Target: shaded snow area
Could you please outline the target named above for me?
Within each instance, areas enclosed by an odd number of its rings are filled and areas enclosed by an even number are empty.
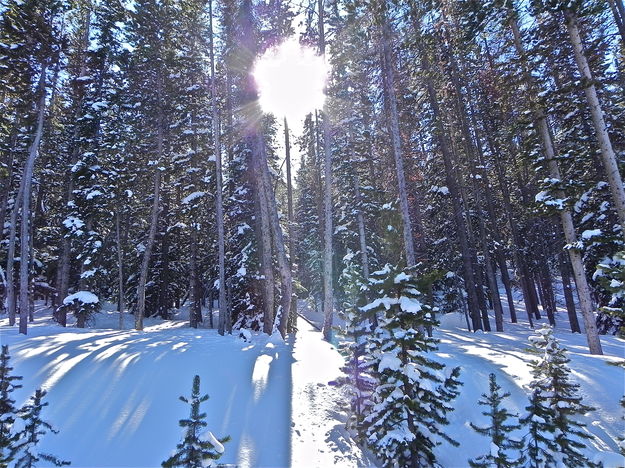
[[[0,319],[0,341],[10,346],[15,375],[24,375],[23,387],[15,392],[16,403],[21,406],[38,386],[49,391],[43,417],[53,423],[61,433],[45,435],[40,448],[71,461],[73,467],[156,467],[172,453],[182,434],[177,421],[188,416],[189,407],[177,399],[181,395],[189,396],[194,374],[201,376],[201,392],[211,396],[201,407],[207,414],[208,430],[216,438],[231,436],[218,463],[248,467],[372,467],[372,460],[350,438],[345,429],[348,404],[344,389],[333,384],[339,375],[343,357],[317,331],[322,317],[301,303],[299,309],[311,322],[300,319],[298,334],[284,342],[278,337],[248,333],[243,336],[219,336],[214,329],[189,329],[185,321],[186,311],[181,311],[173,322],[147,318],[145,331],[117,330],[119,316],[111,310],[98,314],[90,329],[62,328],[51,321],[49,311],[39,306],[26,338]],[[477,401],[488,389],[488,374],[494,372],[503,390],[512,394],[506,405],[512,412],[523,413],[527,402],[527,386],[531,379],[528,363],[533,357],[526,351],[532,331],[519,312],[520,322],[514,325],[505,322],[505,333],[468,333],[465,318],[459,314],[446,314],[434,335],[442,341],[434,357],[449,366],[460,366],[462,386],[446,432],[462,444],[458,448],[445,443],[435,450],[442,467],[467,467],[467,459],[492,451],[489,439],[474,432],[468,424],[487,425]],[[559,313],[555,335],[569,351],[573,379],[580,384],[584,403],[597,408],[584,419],[594,437],[586,454],[592,459],[604,460],[606,467],[618,466],[623,458],[609,453],[618,451],[614,440],[625,431],[619,400],[625,392],[624,370],[606,363],[625,359],[625,341],[612,336],[601,337],[605,356],[588,355],[584,335],[568,333],[564,313]],[[132,327],[132,316],[125,317],[125,327]],[[514,435],[524,436],[524,429]]]
[[[0,320],[0,342],[9,345],[14,375],[24,375],[23,387],[15,392],[16,403],[21,406],[39,386],[49,391],[46,400],[50,403],[42,415],[61,432],[43,437],[39,451],[52,453],[72,462],[72,467],[156,467],[171,454],[182,435],[177,421],[188,416],[189,407],[177,399],[181,395],[190,396],[193,375],[201,377],[201,392],[211,396],[200,408],[207,413],[208,428],[217,439],[230,434],[232,440],[224,444],[224,454],[218,462],[242,467],[331,466],[368,466],[360,451],[345,433],[340,390],[327,384],[340,375],[341,357],[311,326],[300,320],[300,332],[285,343],[278,336],[250,335],[247,340],[234,336],[220,337],[214,329],[189,329],[182,320],[166,322],[148,318],[144,332],[131,330],[63,328],[51,322],[48,312],[38,307],[35,323],[30,325],[27,337],[18,334],[16,328],[8,328],[7,319]],[[94,326],[111,327],[118,323],[118,315],[110,311],[98,314]],[[126,317],[125,324],[130,327],[132,317]]]
[[[439,318],[441,325],[434,333],[434,337],[440,339],[439,348],[432,357],[450,367],[461,366],[461,373],[459,379],[463,384],[456,400],[452,403],[455,410],[449,414],[450,425],[446,429],[446,433],[461,444],[457,448],[445,442],[434,450],[441,466],[449,468],[468,467],[467,459],[491,452],[490,438],[479,435],[469,425],[470,421],[482,427],[488,425],[488,419],[480,413],[487,409],[477,403],[481,394],[488,393],[488,375],[494,372],[503,392],[511,392],[511,397],[504,403],[510,411],[523,415],[528,404],[528,385],[532,379],[528,364],[535,356],[526,351],[530,345],[529,338],[536,333],[530,328],[522,305],[520,293],[515,294],[515,303],[519,320],[518,324],[510,324],[505,295],[501,292],[504,303],[505,333],[467,332],[465,316],[458,313],[448,314]],[[572,380],[580,385],[580,393],[586,404],[597,409],[581,419],[587,426],[587,430],[594,436],[585,452],[590,460],[603,462],[605,468],[625,467],[625,458],[619,455],[616,439],[625,435],[624,414],[619,402],[625,393],[625,373],[622,368],[607,364],[625,360],[625,340],[612,336],[601,336],[604,356],[589,355],[585,335],[570,333],[566,310],[559,306],[556,318],[555,335],[562,347],[568,348]],[[299,311],[320,328],[323,318],[320,313],[302,304]],[[521,439],[528,431],[523,428],[512,435]],[[534,320],[534,325],[539,329],[545,321]],[[560,293],[556,298],[563,300]],[[495,320],[491,317],[492,327]]]

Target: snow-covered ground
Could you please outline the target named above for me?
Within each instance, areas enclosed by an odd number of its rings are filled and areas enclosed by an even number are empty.
[[[189,407],[178,400],[178,396],[190,394],[193,375],[201,375],[201,392],[211,395],[202,408],[208,415],[208,428],[218,437],[230,435],[232,440],[225,445],[225,455],[218,461],[243,467],[328,466],[359,466],[368,465],[360,451],[342,429],[345,418],[340,390],[327,384],[339,375],[342,359],[333,347],[321,339],[321,335],[303,320],[300,324],[300,332],[285,343],[277,336],[255,335],[248,341],[236,336],[219,336],[214,329],[189,329],[183,321],[164,322],[148,318],[144,332],[115,330],[119,317],[111,311],[100,314],[91,329],[63,328],[52,323],[48,312],[40,307],[26,337],[19,335],[16,328],[9,328],[6,319],[0,320],[0,341],[9,345],[15,374],[24,376],[23,387],[15,392],[16,403],[20,406],[37,387],[48,390],[47,400],[51,403],[44,411],[44,417],[60,430],[58,435],[50,434],[43,439],[40,449],[71,461],[73,467],[156,467],[169,456],[182,435],[177,420],[188,416]],[[131,317],[126,319],[126,325],[131,327]]]
[[[308,321],[299,319],[299,333],[284,342],[277,336],[255,335],[248,341],[236,336],[219,336],[214,329],[188,329],[183,314],[171,323],[147,318],[145,331],[117,330],[118,316],[110,310],[100,314],[90,329],[62,328],[51,322],[49,313],[40,306],[26,338],[0,319],[0,342],[9,344],[16,375],[24,375],[23,387],[16,392],[17,404],[22,404],[38,386],[49,391],[44,416],[60,430],[59,435],[47,434],[40,448],[70,461],[74,467],[156,467],[170,455],[181,435],[177,420],[187,416],[188,408],[177,396],[190,394],[193,374],[201,375],[201,390],[211,396],[202,409],[208,413],[208,428],[218,437],[231,436],[220,462],[245,467],[345,467],[372,466],[371,460],[353,443],[344,429],[346,401],[342,389],[330,384],[340,375],[341,356]],[[532,357],[525,350],[531,330],[523,320],[517,325],[507,324],[505,333],[467,333],[463,316],[452,314],[445,316],[436,335],[441,340],[438,359],[451,366],[461,366],[463,386],[447,432],[462,444],[457,448],[447,444],[436,449],[440,461],[444,467],[465,467],[467,459],[488,451],[489,441],[470,429],[468,422],[483,423],[477,400],[488,388],[488,374],[494,371],[503,390],[511,392],[510,409],[521,413],[526,405],[526,387],[531,378],[527,364]],[[585,403],[598,408],[586,418],[589,431],[597,435],[587,453],[592,457],[617,450],[614,439],[625,432],[619,401],[625,391],[624,370],[607,364],[625,358],[624,340],[611,336],[602,337],[605,356],[588,355],[584,336],[568,333],[564,313],[559,313],[556,336],[570,352],[572,375],[580,385]],[[313,323],[320,319],[304,307],[299,307]],[[131,316],[126,318],[126,328],[132,326]],[[608,466],[618,466],[613,457]]]

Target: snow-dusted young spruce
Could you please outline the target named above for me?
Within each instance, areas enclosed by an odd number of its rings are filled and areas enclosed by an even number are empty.
[[[521,424],[529,429],[525,439],[525,450],[529,465],[533,467],[562,465],[569,467],[587,467],[593,465],[583,453],[586,446],[585,441],[593,437],[584,429],[585,425],[576,418],[594,409],[582,403],[582,397],[578,395],[579,385],[570,380],[569,359],[564,348],[561,348],[550,327],[545,325],[530,337],[531,351],[539,357],[531,362],[533,380],[529,385],[532,392],[526,416],[520,420]]]
[[[18,414],[24,423],[24,428],[16,434],[18,438],[15,447],[16,451],[14,468],[33,468],[40,465],[40,461],[57,466],[63,466],[70,465],[70,462],[62,460],[51,454],[45,453],[41,453],[37,450],[37,446],[43,437],[49,432],[55,434],[59,433],[49,423],[42,419],[41,414],[43,407],[48,406],[48,402],[42,402],[47,392],[39,388],[30,399],[29,402],[20,409]]]
[[[518,424],[508,422],[509,419],[515,419],[519,416],[512,413],[502,406],[503,401],[510,396],[509,392],[501,393],[501,387],[497,383],[495,373],[490,373],[489,378],[489,393],[482,396],[478,403],[488,408],[482,414],[488,417],[490,424],[486,426],[479,426],[470,422],[471,427],[480,434],[490,437],[490,449],[488,453],[469,461],[470,466],[476,468],[488,468],[494,466],[498,468],[504,468],[520,466],[525,462],[524,456],[511,456],[510,451],[517,451],[523,448],[523,442],[510,435],[510,433],[522,427]]]
[[[200,376],[194,375],[192,391],[190,399],[181,395],[180,400],[191,406],[189,418],[179,420],[179,425],[186,430],[183,439],[176,447],[176,452],[162,463],[162,467],[170,468],[177,467],[196,468],[212,466],[212,461],[220,458],[224,451],[224,443],[230,440],[229,436],[219,439],[214,436],[210,430],[202,431],[207,425],[206,420],[206,413],[200,413],[200,405],[210,397],[206,394],[200,396]]]
[[[8,346],[4,345],[0,355],[0,466],[7,466],[8,463],[13,460],[14,449],[18,436],[11,431],[13,424],[15,420],[17,411],[15,407],[15,402],[11,395],[15,389],[22,388],[16,381],[22,380],[22,376],[15,376],[11,375],[12,368],[9,364],[10,356]]]
[[[437,341],[425,334],[425,330],[436,325],[429,306],[421,302],[421,295],[414,275],[388,265],[383,269],[371,274],[370,288],[373,301],[361,308],[362,313],[377,317],[378,324],[369,340],[367,348],[378,384],[372,395],[373,406],[364,420],[367,430],[367,443],[388,468],[394,466],[410,467],[431,466],[437,462],[433,449],[442,443],[458,444],[443,431],[443,426],[448,424],[447,414],[453,409],[448,403],[457,396],[459,368],[446,369],[444,365],[428,357],[428,353],[435,350]]]

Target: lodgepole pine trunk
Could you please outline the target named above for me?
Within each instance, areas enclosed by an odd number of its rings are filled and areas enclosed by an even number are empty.
[[[270,229],[277,260],[281,281],[281,311],[279,323],[277,325],[278,330],[285,339],[292,300],[292,283],[291,266],[287,257],[283,233],[279,221],[278,211],[274,192],[269,171],[264,142],[261,135],[259,134],[259,141],[261,160],[261,174],[269,218]]]
[[[118,300],[119,322],[119,329],[124,330],[124,308],[125,310],[124,291],[123,266],[123,256],[121,235],[120,228],[120,213],[118,208],[115,217],[116,226],[115,227],[117,257],[118,269]]]
[[[154,178],[153,201],[151,212],[149,233],[141,264],[139,282],[137,288],[137,307],[135,313],[135,328],[138,330],[143,330],[143,320],[145,312],[146,287],[149,269],[149,264],[151,255],[155,241],[159,215],[160,211],[161,171],[158,165],[162,161],[163,153],[164,126],[163,105],[163,85],[162,70],[159,70],[157,78],[157,163],[155,169]]]
[[[218,248],[218,272],[219,286],[218,299],[219,309],[218,330],[221,335],[225,334],[226,324],[232,321],[225,318],[229,315],[226,300],[225,259],[225,239],[224,224],[223,191],[222,156],[221,152],[219,114],[217,103],[217,94],[215,68],[214,45],[212,0],[209,0],[209,35],[211,79],[211,101],[213,144],[214,149],[216,178],[216,195],[215,199],[216,209],[217,238]],[[211,315],[211,327],[212,325],[212,313]]]
[[[37,91],[40,96],[37,106],[38,111],[37,116],[37,122],[35,136],[30,148],[28,157],[24,167],[21,203],[20,255],[20,268],[19,273],[20,283],[19,314],[20,318],[19,325],[19,331],[22,335],[27,333],[27,327],[29,311],[29,267],[31,251],[30,234],[31,206],[32,184],[35,162],[39,152],[39,147],[43,132],[45,111],[46,111],[46,79],[47,63],[43,63],[37,88]]]
[[[566,248],[570,259],[585,327],[588,345],[591,354],[603,354],[595,319],[589,285],[588,285],[581,254],[575,247],[577,240],[577,236],[570,208],[564,207],[559,213],[565,239],[568,244]],[[556,157],[555,149],[544,110],[537,107],[534,112],[534,116],[542,143],[550,175],[553,179],[562,180]],[[525,80],[529,90],[535,93],[536,88],[525,60],[525,54],[516,18],[512,14],[509,21],[512,30],[516,52],[523,62]],[[561,190],[555,195],[561,198],[565,197]]]
[[[564,13],[566,25],[571,43],[573,47],[575,59],[581,76],[585,94],[596,135],[601,151],[602,162],[605,170],[614,204],[622,230],[621,234],[625,239],[625,189],[614,150],[611,141],[589,65],[585,56],[584,47],[580,34],[576,14],[567,8]]]
[[[323,331],[324,338],[329,342],[332,336],[333,312],[334,301],[333,294],[333,262],[332,227],[332,161],[331,146],[330,123],[327,105],[325,105],[322,114],[323,138],[324,164],[324,194],[323,198],[324,218],[323,290],[324,290],[323,307],[324,316]],[[325,59],[325,48],[324,11],[323,0],[318,0],[318,21],[319,43],[319,54]]]
[[[392,150],[395,164],[398,187],[398,193],[402,223],[404,249],[407,267],[412,267],[416,264],[411,220],[409,210],[404,168],[403,154],[402,150],[397,103],[395,92],[395,80],[391,47],[390,29],[385,9],[380,14],[381,27],[380,35],[382,54],[383,91],[388,107],[389,114],[388,125],[392,143]]]
[[[290,146],[290,138],[288,124],[286,117],[284,119],[285,145],[286,173],[287,183],[287,189],[288,237],[290,266],[293,278],[296,276],[295,263],[295,235],[294,222],[293,199]],[[290,312],[287,324],[287,332],[293,332],[295,329],[297,309],[297,297],[293,287]]]

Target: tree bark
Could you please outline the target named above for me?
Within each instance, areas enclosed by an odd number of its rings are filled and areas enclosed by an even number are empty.
[[[269,213],[269,220],[272,238],[281,279],[281,308],[280,319],[278,323],[278,330],[284,339],[286,336],[286,330],[290,312],[292,297],[292,283],[291,266],[287,257],[283,233],[279,221],[278,211],[268,166],[264,141],[259,133],[259,144],[261,151],[261,175],[263,179],[265,196]]]
[[[145,312],[146,287],[149,269],[149,264],[158,226],[158,221],[160,209],[161,173],[159,165],[161,163],[163,155],[163,134],[164,130],[163,99],[163,83],[162,70],[158,70],[157,80],[157,164],[155,167],[154,179],[153,200],[148,237],[143,255],[140,272],[139,282],[137,288],[137,307],[135,313],[135,328],[138,330],[143,330],[143,320]]]
[[[389,117],[387,122],[392,143],[392,150],[395,164],[398,187],[398,195],[402,220],[404,251],[406,258],[406,266],[410,268],[416,264],[412,226],[409,210],[404,170],[404,165],[401,141],[397,103],[395,92],[395,79],[392,52],[390,44],[390,29],[385,8],[380,14],[380,36],[382,51],[383,92],[388,105]]]
[[[284,121],[285,147],[285,154],[287,186],[287,197],[288,231],[289,257],[292,276],[296,276],[295,255],[295,234],[294,223],[293,200],[290,147],[290,139],[288,123],[285,116]],[[297,299],[294,288],[292,288],[292,297],[289,315],[287,325],[287,332],[295,331],[297,307]]]
[[[120,226],[120,213],[118,208],[115,217],[116,243],[118,270],[118,300],[119,322],[119,329],[124,330],[124,311],[125,307],[124,292],[123,265],[123,254],[121,237]]]
[[[323,282],[324,296],[323,307],[324,315],[323,332],[324,338],[328,341],[332,339],[333,309],[334,304],[333,293],[333,262],[332,227],[332,160],[330,126],[329,113],[325,104],[322,114],[324,161],[324,194],[323,198],[324,212],[324,227]],[[323,0],[318,0],[319,53],[325,59],[325,46],[324,15]]]
[[[209,0],[209,27],[211,82],[211,102],[212,122],[213,142],[215,161],[216,187],[216,198],[215,196],[218,254],[218,274],[219,286],[218,299],[219,309],[218,330],[221,335],[225,334],[226,323],[230,321],[226,319],[229,314],[226,301],[225,258],[225,236],[224,227],[223,188],[222,159],[220,137],[219,111],[217,105],[217,93],[215,67],[213,21],[212,0]],[[230,95],[229,88],[227,94]],[[211,315],[211,325],[212,323],[212,313]]]
[[[570,278],[570,267],[563,251],[558,255],[559,259],[561,276],[568,317],[571,330],[574,333],[581,333],[578,318],[576,312],[572,289]]]
[[[605,170],[613,200],[614,206],[622,229],[621,234],[625,240],[625,190],[619,169],[618,164],[605,121],[600,102],[598,98],[591,71],[585,56],[583,43],[580,35],[576,14],[567,8],[564,13],[570,41],[573,47],[575,59],[581,76],[585,94],[596,135],[601,150],[602,162]]]
[[[567,243],[566,249],[569,255],[577,288],[577,291],[585,327],[588,345],[591,354],[603,354],[597,330],[589,288],[580,252],[575,247],[577,243],[577,237],[570,208],[564,207],[559,213],[564,235]],[[537,107],[534,112],[534,116],[542,143],[550,175],[553,179],[562,180],[556,157],[555,149],[544,111]],[[530,73],[524,60],[525,55],[517,22],[512,15],[509,22],[513,33],[516,51],[523,62],[524,76],[529,89],[534,93],[536,88]],[[561,190],[555,195],[561,198],[565,197]]]
[[[46,86],[45,81],[46,77],[47,63],[43,63],[37,88],[39,96],[36,131],[35,136],[29,151],[29,155],[25,164],[23,176],[24,183],[23,188],[21,215],[20,246],[20,296],[19,307],[20,311],[19,332],[22,334],[27,334],[27,328],[29,309],[29,266],[31,251],[30,236],[31,206],[31,198],[32,184],[35,162],[39,152],[39,147],[43,132],[44,121],[46,106]]]

